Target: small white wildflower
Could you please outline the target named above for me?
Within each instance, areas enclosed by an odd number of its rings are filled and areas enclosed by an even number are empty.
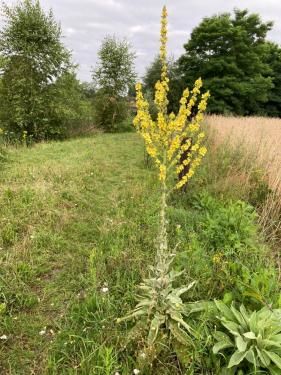
[[[53,307],[54,307],[54,303],[51,303],[50,306]]]
[[[120,373],[119,372],[115,372],[115,374],[113,375],[120,375]]]
[[[5,334],[1,336],[0,339],[1,340],[7,340],[8,339],[7,334],[6,336]]]
[[[39,333],[40,336],[42,336],[46,334],[46,327],[43,328],[45,329],[42,329]]]
[[[140,370],[136,369],[134,369],[133,372],[134,375],[138,375],[140,372]]]
[[[110,290],[109,289],[108,287],[104,287],[100,290],[104,293],[106,293]]]
[[[50,333],[53,337],[55,335],[55,331],[54,333],[53,329],[50,329]]]
[[[146,355],[143,351],[140,355],[141,358],[145,358],[146,356]]]

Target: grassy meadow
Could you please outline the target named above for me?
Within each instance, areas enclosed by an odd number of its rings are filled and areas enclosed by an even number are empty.
[[[130,324],[117,324],[116,319],[125,315],[135,305],[136,286],[146,274],[154,258],[155,238],[157,234],[159,205],[158,182],[152,167],[146,161],[143,143],[135,133],[119,134],[95,134],[89,137],[60,142],[38,144],[32,147],[7,148],[1,163],[0,192],[0,239],[1,255],[0,302],[6,304],[6,309],[0,318],[0,373],[13,375],[30,374],[131,374],[135,366],[132,344],[126,345],[126,337]],[[269,235],[265,237],[259,222],[261,213],[272,193],[265,176],[251,159],[245,158],[242,149],[233,149],[224,143],[217,144],[213,134],[209,139],[209,152],[197,176],[189,183],[187,192],[174,194],[169,204],[169,236],[173,245],[179,244],[175,264],[176,269],[184,272],[181,278],[182,285],[197,279],[196,286],[189,297],[189,301],[220,299],[233,299],[256,308],[268,303],[277,306],[280,290],[277,253],[278,231],[270,238],[272,222],[268,216],[265,225]],[[216,363],[211,352],[213,342],[210,325],[203,315],[191,322],[200,332],[185,373],[172,352],[164,352],[145,374],[217,374]]]

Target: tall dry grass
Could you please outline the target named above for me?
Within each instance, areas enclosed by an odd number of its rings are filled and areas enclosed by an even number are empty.
[[[249,168],[238,175],[235,164],[229,174],[229,182],[232,183],[234,179],[240,179],[241,189],[243,189],[243,185],[248,184],[251,179],[251,175],[254,168],[258,169],[263,174],[262,178],[267,182],[271,190],[262,204],[259,208],[260,220],[260,225],[265,236],[270,242],[281,244],[281,119],[258,117],[227,117],[214,115],[207,117],[207,125],[211,131],[213,140],[216,146],[226,142],[229,146],[242,152],[244,159],[243,164]]]

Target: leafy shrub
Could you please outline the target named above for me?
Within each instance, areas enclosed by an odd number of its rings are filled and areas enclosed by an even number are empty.
[[[225,203],[219,201],[206,194],[200,197],[198,204],[198,208],[202,210],[206,210],[207,216],[203,217],[202,228],[202,233],[204,238],[208,241],[209,249],[212,251],[222,251],[226,255],[234,255],[240,252],[244,249],[248,247],[250,248],[256,246],[257,234],[257,225],[255,223],[257,216],[253,208],[244,202],[240,201]]]
[[[94,103],[94,120],[96,126],[103,129],[108,132],[115,132],[119,130],[129,116],[129,108],[126,99],[119,97],[115,97],[109,94],[101,92],[96,95]]]
[[[262,306],[266,305],[276,307],[281,307],[280,302],[280,290],[278,278],[278,274],[272,264],[266,262],[256,258],[253,262],[252,268],[250,268],[250,264],[246,265],[242,264],[242,258],[240,262],[229,262],[228,267],[228,272],[224,275],[232,286],[225,298],[229,301],[238,301],[245,304],[250,307],[259,309]]]
[[[281,366],[281,310],[272,310],[266,307],[258,311],[248,312],[242,304],[238,311],[233,304],[230,308],[222,302],[216,301],[216,305],[220,313],[218,317],[225,331],[216,331],[214,335],[217,341],[213,348],[214,354],[223,353],[227,360],[227,375],[235,374],[240,370],[239,374],[248,374],[253,371],[257,374],[257,370],[261,370],[268,369],[272,375],[280,374]]]

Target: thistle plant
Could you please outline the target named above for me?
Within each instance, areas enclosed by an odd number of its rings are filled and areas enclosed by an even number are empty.
[[[162,11],[161,26],[161,35],[160,58],[162,67],[161,78],[155,85],[155,103],[158,113],[156,121],[153,120],[149,112],[149,103],[145,100],[140,82],[136,86],[136,96],[137,114],[134,120],[134,124],[138,132],[144,140],[147,152],[155,163],[159,176],[161,195],[159,233],[155,264],[150,270],[150,277],[144,280],[140,287],[140,292],[139,302],[131,314],[119,320],[138,319],[140,323],[145,323],[149,328],[146,344],[146,355],[150,353],[151,360],[158,354],[157,344],[165,338],[174,339],[184,345],[193,345],[190,336],[194,334],[191,327],[185,322],[184,317],[186,310],[181,296],[193,286],[194,282],[185,287],[176,289],[173,284],[180,274],[173,271],[172,263],[175,256],[174,251],[170,251],[168,245],[166,212],[167,208],[167,200],[172,191],[182,188],[194,174],[207,151],[203,143],[205,135],[200,126],[210,93],[200,94],[202,83],[201,79],[197,80],[191,93],[187,88],[183,93],[178,114],[168,113],[167,107],[168,103],[169,81],[167,73],[167,11],[165,6]],[[175,182],[177,175],[182,177]],[[192,112],[197,114],[191,119]],[[146,364],[150,360],[146,358]]]

